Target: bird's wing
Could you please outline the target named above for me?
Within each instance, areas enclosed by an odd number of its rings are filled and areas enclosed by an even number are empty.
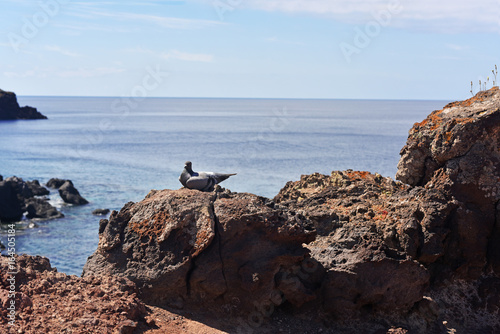
[[[191,189],[195,189],[204,191],[208,190],[215,185],[216,181],[209,175],[204,174],[206,173],[197,173],[200,175],[196,176],[193,176],[188,179],[185,186]]]

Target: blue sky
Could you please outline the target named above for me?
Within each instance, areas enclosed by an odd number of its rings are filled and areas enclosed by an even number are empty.
[[[158,0],[133,1],[3,0],[0,15],[0,88],[22,95],[214,97],[313,98],[438,99],[455,100],[469,97],[471,79],[477,92],[479,80],[494,79],[491,71],[496,64],[500,67],[500,0],[423,0],[419,1],[397,0],[209,0],[164,1]]]

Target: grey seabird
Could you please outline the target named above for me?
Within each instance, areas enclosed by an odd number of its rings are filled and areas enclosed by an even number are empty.
[[[231,176],[236,175],[236,173],[227,174],[208,172],[194,172],[192,169],[192,163],[189,161],[187,161],[181,174],[179,180],[184,187],[191,189],[195,189],[203,191],[213,191],[216,184],[217,184],[225,180]]]

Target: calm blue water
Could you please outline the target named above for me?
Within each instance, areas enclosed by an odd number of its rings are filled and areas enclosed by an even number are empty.
[[[150,98],[139,101],[120,98],[37,97],[19,97],[19,104],[34,106],[50,120],[0,122],[0,174],[6,177],[14,175],[30,180],[37,179],[43,184],[53,177],[71,179],[82,195],[90,201],[89,205],[77,207],[63,205],[55,192],[50,197],[65,215],[64,219],[36,222],[37,228],[27,228],[28,222],[19,223],[16,244],[17,253],[47,256],[59,271],[80,275],[86,259],[97,247],[99,218],[90,214],[96,208],[120,209],[127,201],[140,201],[152,189],[179,189],[178,176],[186,160],[191,160],[195,171],[235,172],[239,174],[221,184],[235,192],[249,192],[273,198],[288,180],[298,180],[302,174],[317,172],[328,174],[333,170],[353,169],[370,171],[394,178],[400,150],[406,141],[408,131],[414,123],[423,119],[433,110],[442,108],[448,101],[416,101],[241,99],[184,99]],[[6,237],[3,231],[0,239],[6,245]]]

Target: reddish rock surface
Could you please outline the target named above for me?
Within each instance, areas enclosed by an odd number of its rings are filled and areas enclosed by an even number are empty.
[[[285,298],[298,304],[314,299],[314,294],[302,284],[287,285],[293,276],[290,269],[305,259],[308,252],[301,244],[314,240],[315,233],[307,228],[301,220],[291,216],[286,212],[271,208],[271,201],[251,194],[209,193],[186,189],[153,191],[141,202],[128,204],[119,212],[113,212],[109,220],[102,220],[99,245],[95,254],[90,257],[84,268],[83,276],[109,274],[130,278],[141,288],[141,297],[148,302],[180,309],[205,307],[232,314],[251,313],[257,304],[267,304],[274,301],[278,306]]]
[[[128,279],[108,276],[81,278],[60,273],[51,267],[48,259],[41,257],[33,257],[24,255],[16,257],[16,266],[18,272],[15,276],[16,292],[15,302],[16,312],[14,327],[8,325],[7,307],[10,303],[9,293],[10,281],[11,276],[7,257],[0,257],[0,266],[1,270],[0,283],[1,323],[2,333],[132,333],[146,312],[144,304],[137,298],[135,285]]]
[[[487,91],[480,92],[474,97],[465,101],[450,103],[441,110],[435,111],[423,122],[415,124],[410,132],[406,146],[402,150],[396,178],[413,186],[422,186],[429,190],[438,189],[445,194],[450,202],[455,200],[457,207],[448,225],[450,230],[445,247],[447,248],[445,260],[454,272],[465,279],[474,279],[491,270],[500,275],[500,225],[498,221],[498,206],[500,198],[500,91],[497,86]]]

